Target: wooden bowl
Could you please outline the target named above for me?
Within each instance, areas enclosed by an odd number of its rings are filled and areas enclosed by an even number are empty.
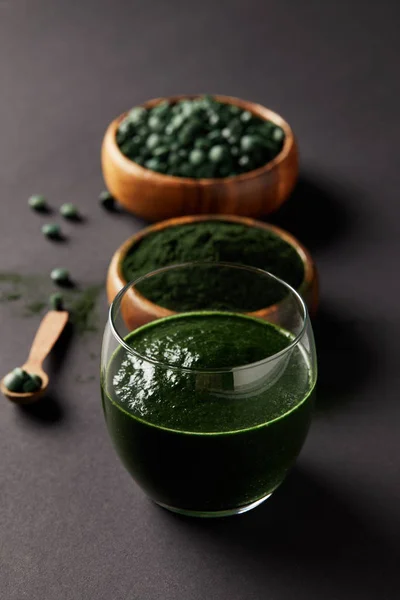
[[[131,248],[146,236],[154,232],[170,227],[204,221],[216,220],[241,224],[260,228],[273,232],[294,247],[302,260],[304,267],[304,279],[297,290],[303,298],[311,315],[315,314],[318,303],[318,279],[316,267],[310,254],[300,242],[290,234],[282,229],[267,223],[244,217],[229,215],[224,216],[216,215],[202,215],[200,216],[190,216],[170,219],[145,228],[125,241],[114,254],[109,266],[107,278],[107,290],[108,302],[112,302],[117,294],[127,283],[123,274],[122,265],[125,257]],[[131,288],[127,292],[121,305],[122,315],[127,326],[132,330],[139,326],[156,319],[174,314],[173,312],[152,302],[143,296],[135,289]],[[278,321],[281,314],[284,309],[284,301],[250,314],[272,321]]]
[[[296,142],[290,126],[277,114],[258,104],[227,96],[214,96],[221,102],[238,106],[253,113],[263,119],[270,120],[284,130],[285,138],[282,150],[273,160],[261,167],[240,175],[223,178],[197,179],[180,177],[161,174],[142,167],[122,154],[116,142],[116,130],[127,113],[121,115],[111,122],[103,140],[101,156],[103,174],[106,185],[111,194],[128,210],[149,221],[157,221],[177,216],[199,214],[235,214],[252,217],[262,216],[276,210],[291,194],[298,177],[298,155]],[[153,107],[166,98],[158,98],[142,104],[147,108]],[[195,98],[195,95],[167,97],[172,103],[182,99]]]

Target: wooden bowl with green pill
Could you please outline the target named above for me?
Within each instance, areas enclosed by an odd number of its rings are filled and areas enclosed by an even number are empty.
[[[141,269],[136,278],[132,272],[131,281],[153,269],[148,268],[143,258],[143,251],[149,252],[150,260],[154,259],[155,250],[151,248],[152,241],[157,239],[161,233],[174,236],[179,229],[181,235],[185,232],[193,238],[198,225],[210,223],[212,228],[216,222],[229,225],[240,226],[235,228],[235,235],[241,235],[239,231],[250,232],[255,228],[261,232],[267,232],[269,237],[276,240],[291,251],[287,255],[301,269],[300,276],[290,274],[287,263],[276,274],[290,283],[298,282],[293,287],[301,294],[311,314],[315,314],[318,303],[318,279],[316,267],[311,256],[304,246],[289,233],[273,225],[245,217],[229,215],[198,215],[169,219],[145,228],[125,241],[114,254],[109,266],[107,278],[107,294],[110,304],[120,290],[128,283],[127,273],[135,253],[141,265]],[[154,296],[151,300],[140,293],[137,289],[131,288],[125,296],[124,302],[121,308],[125,322],[132,329],[155,319],[171,315],[174,311],[152,300],[162,296]],[[277,303],[254,310],[251,314],[271,320],[277,319],[284,309],[284,300]],[[246,258],[248,266],[258,266],[262,268],[263,264],[257,258],[257,264],[250,264],[250,254]],[[265,256],[265,265],[271,264],[271,257]],[[164,260],[158,267],[173,264]],[[225,262],[240,262],[237,260],[226,260],[226,253],[223,257]],[[138,251],[141,246],[142,254],[139,258]],[[288,277],[282,277],[285,272],[289,273]],[[160,252],[164,250],[161,244]]]
[[[259,104],[227,96],[216,95],[211,98],[218,103],[234,107],[274,126],[283,132],[284,136],[280,150],[272,159],[248,171],[229,176],[195,177],[176,176],[155,171],[142,165],[123,154],[117,142],[117,134],[120,125],[126,118],[129,113],[124,113],[111,122],[105,134],[102,146],[101,157],[103,175],[107,188],[125,209],[149,221],[158,221],[169,218],[197,214],[235,214],[250,217],[257,217],[268,214],[278,209],[290,195],[298,179],[298,154],[296,141],[290,125],[278,114]],[[177,103],[202,98],[197,95],[189,95],[153,99],[141,105],[146,109],[152,109],[166,103],[174,107]]]

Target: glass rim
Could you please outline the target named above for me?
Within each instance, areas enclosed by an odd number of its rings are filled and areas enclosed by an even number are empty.
[[[305,333],[309,317],[307,306],[299,293],[288,283],[268,271],[255,267],[228,262],[210,261],[191,261],[183,263],[179,263],[156,269],[128,282],[118,293],[110,305],[108,312],[108,322],[112,333],[118,344],[131,354],[144,361],[160,367],[181,372],[194,373],[223,373],[234,372],[254,368],[273,361],[291,351],[299,342]],[[288,346],[274,354],[258,361],[239,366],[218,368],[193,368],[174,365],[141,354],[128,345],[118,332],[115,322],[115,310],[120,304],[123,297],[128,290],[142,281],[156,275],[179,268],[198,266],[212,266],[226,267],[250,271],[269,277],[287,288],[288,292],[294,296],[301,309],[302,325],[300,330]],[[182,311],[145,323],[136,329],[142,328],[157,320],[173,318],[180,315],[196,313],[201,311]],[[243,315],[257,320],[256,311],[243,313],[232,311],[220,311],[206,310],[202,312],[214,312]],[[281,301],[274,304],[279,304]]]

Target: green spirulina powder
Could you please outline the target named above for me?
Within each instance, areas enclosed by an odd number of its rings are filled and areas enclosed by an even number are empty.
[[[301,258],[293,246],[268,230],[225,221],[205,221],[167,228],[147,235],[127,253],[122,265],[123,275],[127,281],[131,281],[159,268],[170,265],[194,261],[227,262],[257,267],[272,273],[298,290],[304,278],[304,268]],[[145,279],[136,287],[144,296],[153,302],[171,310],[184,311],[207,309],[224,310],[239,310],[254,311],[282,300],[286,292],[281,285],[272,283],[245,271],[230,269],[217,269],[199,265],[187,269],[175,270]]]

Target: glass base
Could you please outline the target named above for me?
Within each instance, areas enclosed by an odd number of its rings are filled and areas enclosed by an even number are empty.
[[[231,509],[218,511],[199,511],[182,509],[169,506],[164,504],[160,502],[156,502],[159,506],[172,512],[178,514],[191,517],[210,518],[226,517],[241,514],[249,511],[255,508],[261,504],[265,501],[271,496],[273,492],[269,492],[268,494],[258,499],[247,505]]]

